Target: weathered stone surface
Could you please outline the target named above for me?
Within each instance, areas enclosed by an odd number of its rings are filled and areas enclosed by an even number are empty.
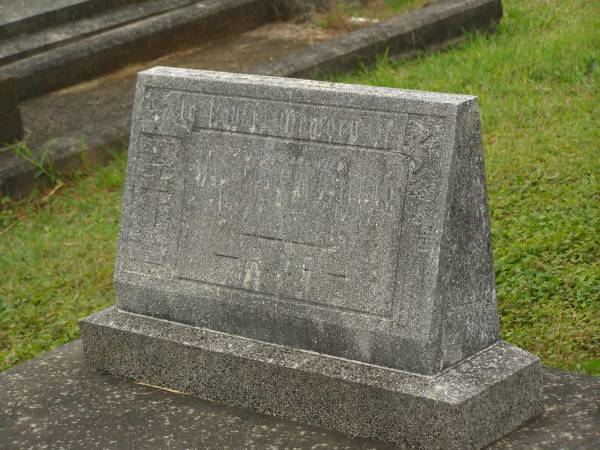
[[[112,6],[110,1],[104,0],[93,2],[87,0],[83,2],[77,2],[75,6],[84,7],[91,10],[82,11],[81,14],[59,10],[65,16],[62,21],[47,27],[42,24],[25,32],[0,40],[0,66],[39,53],[45,52],[52,48],[67,44],[76,40],[86,38],[93,34],[107,31],[120,26],[126,26],[137,20],[141,20],[151,16],[167,12],[190,4],[193,0],[168,0],[116,1]],[[32,19],[42,20],[42,16],[33,16]],[[28,7],[33,2],[28,2]],[[96,5],[92,3],[102,3]],[[0,25],[0,35],[2,30]]]
[[[11,144],[18,140],[22,139],[23,135],[23,129],[20,112],[18,107],[18,103],[15,80],[13,78],[0,75],[0,147],[6,144]]]
[[[498,341],[498,324],[477,102],[472,97],[210,72],[155,68],[139,75],[116,275],[117,303],[124,310],[285,345],[419,373],[434,374]]]
[[[541,368],[538,359],[524,351],[500,342],[435,377],[428,377],[272,344],[128,313],[111,308],[83,320],[81,325],[86,361],[92,368],[152,385],[163,386],[207,399],[357,436],[394,442],[402,448],[461,449],[480,448],[511,431],[527,419],[540,413],[542,406]]]
[[[17,79],[19,98],[30,98],[107,73],[131,64],[154,59],[174,51],[203,44],[209,39],[251,29],[270,20],[274,15],[270,0],[197,0],[158,14],[148,11],[152,5],[148,2],[128,7],[128,15],[139,19],[122,26],[113,26],[118,19],[108,12],[79,22],[72,31],[80,31],[57,45],[56,36],[39,36],[39,42],[33,42],[35,38],[27,37],[15,48],[5,48],[4,53],[14,55],[19,46],[29,47],[30,55],[2,65],[2,71]],[[44,41],[53,41],[45,52]],[[137,8],[143,8],[139,15],[134,12]],[[71,32],[63,27],[63,33]]]
[[[0,38],[5,38],[12,35],[31,32],[40,27],[49,26],[67,20],[70,16],[72,21],[74,17],[85,12],[89,12],[104,3],[109,4],[115,2],[113,0],[0,0]]]

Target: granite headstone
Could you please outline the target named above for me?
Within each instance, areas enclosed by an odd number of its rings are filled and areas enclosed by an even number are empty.
[[[344,431],[408,445],[438,448],[476,448],[490,442],[539,412],[541,396],[538,359],[500,341],[478,107],[475,97],[159,67],[141,73],[138,80],[116,272],[117,306],[81,322],[88,363],[98,369],[195,394],[206,398]],[[357,402],[364,408],[350,414]]]

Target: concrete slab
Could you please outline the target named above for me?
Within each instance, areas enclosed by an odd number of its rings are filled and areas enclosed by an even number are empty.
[[[222,406],[175,392],[171,392],[95,372],[85,367],[80,341],[75,341],[0,374],[0,449],[41,448],[61,448],[152,449],[169,448],[292,449],[328,448],[335,449],[391,449],[396,447],[385,443],[354,439],[348,436],[234,408]],[[545,411],[542,417],[531,422],[492,445],[490,449],[548,449],[567,448],[572,450],[597,449],[600,442],[600,379],[543,367],[544,377]]]
[[[89,0],[39,0],[35,1],[27,0],[0,0],[0,27],[12,23],[25,20],[37,16],[43,15],[55,11],[81,4],[89,3]]]
[[[105,16],[98,17],[100,27],[109,26],[105,31],[95,32],[89,35],[82,29],[79,38],[69,38],[65,44],[0,66],[0,71],[16,78],[19,97],[23,99],[40,95],[102,75],[134,63],[150,60],[178,50],[204,43],[210,39],[252,29],[271,20],[274,14],[271,4],[266,0],[206,0],[199,1],[157,14],[152,14],[139,20],[111,28]],[[145,8],[153,3],[143,2]]]
[[[124,26],[135,21],[181,7],[190,4],[192,0],[152,0],[98,12],[92,15],[85,15],[80,18],[70,17],[68,21],[49,27],[33,29],[29,32],[10,37],[0,42],[0,65],[4,65],[53,48],[120,26]]]
[[[9,36],[34,31],[42,27],[46,27],[74,20],[101,11],[130,4],[143,2],[148,0],[0,0],[0,39]]]

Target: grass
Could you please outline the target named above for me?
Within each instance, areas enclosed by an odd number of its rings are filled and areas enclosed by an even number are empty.
[[[33,194],[30,200],[20,204],[7,204],[5,209],[0,211],[0,271],[2,278],[0,285],[0,370],[78,337],[77,323],[79,319],[114,302],[112,274],[120,214],[120,208],[125,168],[125,155],[120,153],[110,165],[101,168],[91,176],[72,179],[60,190],[41,195]]]
[[[481,105],[500,310],[504,339],[539,355],[545,364],[588,373],[600,373],[600,131],[598,127],[600,74],[600,8],[595,0],[504,0],[506,14],[496,34],[488,36],[474,36],[456,48],[407,61],[390,61],[383,57],[375,68],[340,77],[339,81],[479,95]],[[111,164],[87,176],[76,177],[51,195],[34,195],[31,200],[18,204],[8,203],[0,215],[0,370],[77,337],[77,319],[113,303],[112,276],[125,166],[122,154]]]

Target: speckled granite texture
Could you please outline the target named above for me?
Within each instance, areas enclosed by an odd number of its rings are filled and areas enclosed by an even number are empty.
[[[209,449],[254,450],[275,449],[390,450],[397,447],[381,442],[369,441],[235,408],[220,405],[189,396],[143,385],[88,369],[84,360],[80,341],[75,341],[0,374],[0,448],[7,450],[54,448],[77,449]],[[600,379],[543,367],[544,393],[544,413],[488,448],[495,450],[511,449],[516,450],[596,450],[600,441]]]
[[[542,392],[539,360],[528,353],[501,342],[435,377],[427,377],[276,345],[124,312],[111,308],[81,321],[86,360],[92,368],[157,386],[163,386],[220,403],[244,408],[358,436],[394,442],[402,448],[457,449],[480,448],[514,429],[523,422],[541,411]]]

